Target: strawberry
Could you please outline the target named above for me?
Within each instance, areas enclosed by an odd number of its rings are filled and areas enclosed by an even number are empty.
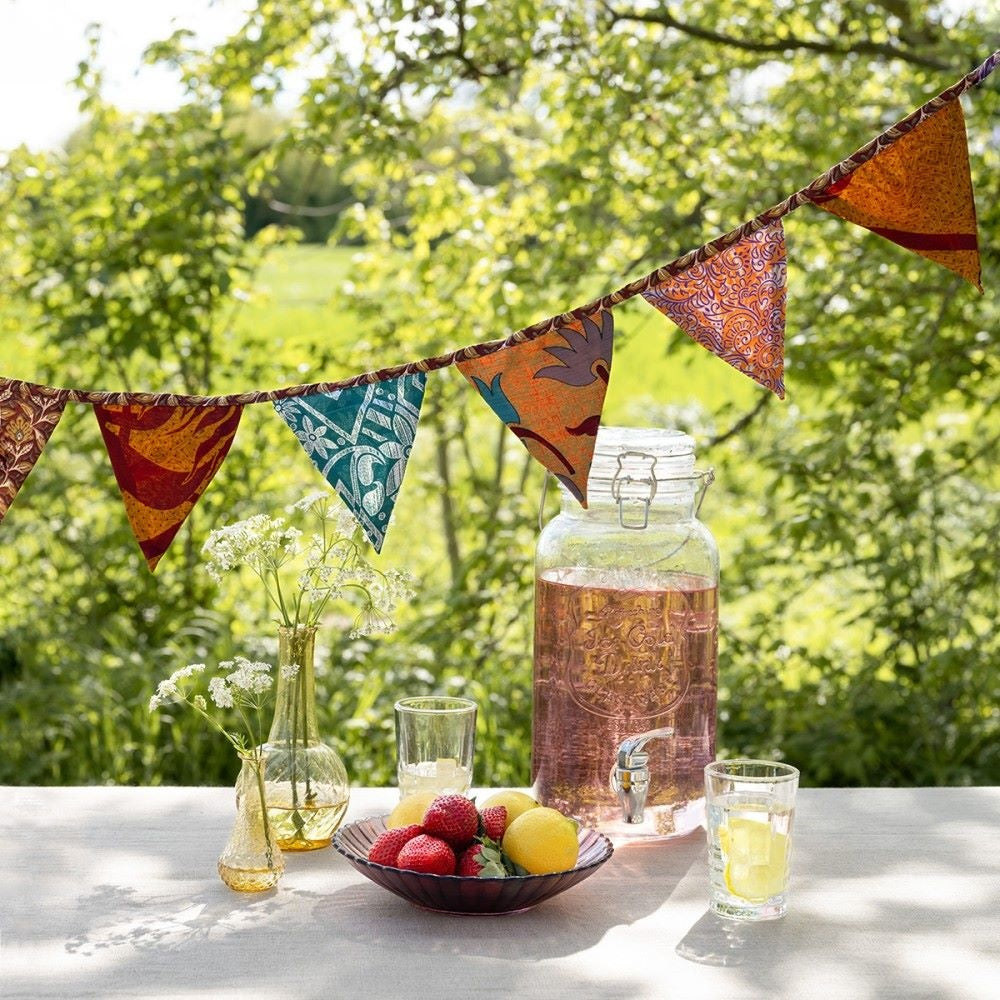
[[[506,829],[507,821],[507,809],[503,806],[496,806],[486,808],[480,812],[482,826],[485,836],[496,842],[500,842]]]
[[[456,858],[451,846],[443,840],[426,834],[420,834],[404,844],[397,857],[396,867],[403,869],[440,875],[454,875],[456,868]]]
[[[381,865],[396,866],[397,857],[402,847],[409,841],[423,833],[423,828],[419,825],[411,825],[387,830],[380,834],[370,846],[368,854],[368,860]]]
[[[461,795],[452,794],[436,797],[424,814],[423,826],[426,833],[441,838],[457,849],[463,848],[472,842],[478,831],[479,815],[473,802]]]
[[[507,873],[503,867],[500,851],[494,846],[482,845],[474,843],[463,852],[460,857],[456,874],[463,876],[505,877]]]
[[[481,845],[475,843],[464,850],[458,860],[456,874],[460,876],[478,876],[484,867],[478,858],[482,849]]]

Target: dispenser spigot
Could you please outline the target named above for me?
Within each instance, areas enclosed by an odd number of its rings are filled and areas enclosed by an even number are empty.
[[[610,771],[610,787],[617,795],[623,811],[623,821],[628,824],[642,824],[649,783],[648,753],[643,749],[650,740],[661,738],[670,738],[675,734],[672,727],[664,727],[624,738],[617,750],[615,764]]]

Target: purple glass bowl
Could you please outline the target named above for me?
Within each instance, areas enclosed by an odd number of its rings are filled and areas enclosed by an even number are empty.
[[[333,837],[333,845],[360,873],[391,892],[420,907],[454,914],[503,914],[530,908],[570,888],[587,878],[609,859],[613,852],[612,844],[605,836],[593,829],[579,828],[580,849],[577,864],[572,870],[550,874],[485,878],[465,876],[444,876],[397,869],[373,863],[366,859],[370,846],[385,829],[386,815],[354,822],[339,829]]]

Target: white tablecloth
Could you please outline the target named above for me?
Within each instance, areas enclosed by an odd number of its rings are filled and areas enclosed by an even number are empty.
[[[885,790],[799,790],[789,916],[781,921],[751,925],[719,920],[708,913],[705,838],[619,847],[610,862],[583,884],[525,913],[498,917],[453,917],[419,910],[361,877],[333,850],[287,856],[288,869],[276,892],[248,897],[226,889],[214,867],[231,825],[234,793],[228,788],[92,788],[3,788],[0,812],[0,996],[7,998],[201,997],[282,1000],[381,997],[449,1000],[453,997],[594,998],[879,998],[995,998],[1000,996],[1000,788]],[[386,812],[397,799],[392,789],[354,789],[348,819]]]

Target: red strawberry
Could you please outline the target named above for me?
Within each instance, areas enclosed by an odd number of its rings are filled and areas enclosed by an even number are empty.
[[[381,865],[396,866],[397,857],[402,847],[408,842],[424,832],[420,825],[410,825],[401,828],[389,829],[380,834],[369,848],[368,860]]]
[[[457,868],[456,874],[460,876],[478,876],[484,867],[478,858],[482,849],[480,844],[474,844],[464,850],[459,858]]]
[[[485,835],[495,842],[500,842],[506,829],[507,821],[507,809],[503,806],[495,806],[481,810],[480,815]]]
[[[408,841],[399,852],[396,862],[396,867],[403,869],[440,875],[454,875],[456,868],[456,859],[452,848],[444,841],[436,837],[425,834],[421,834]]]
[[[443,839],[455,848],[460,849],[471,843],[478,831],[478,813],[473,802],[461,795],[452,794],[436,797],[424,814],[423,825],[425,832]]]
[[[506,877],[507,873],[504,867],[501,853],[496,846],[491,847],[474,843],[463,852],[458,862],[457,874],[461,876],[486,877]]]

